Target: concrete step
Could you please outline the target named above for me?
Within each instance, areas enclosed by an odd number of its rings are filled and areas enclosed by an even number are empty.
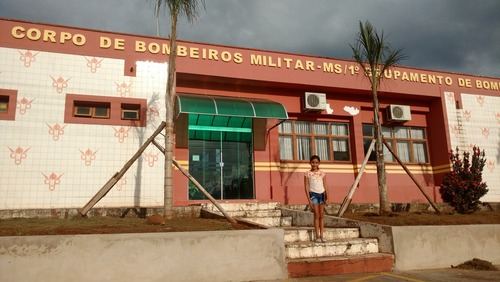
[[[287,227],[291,226],[292,222],[292,217],[288,217],[275,216],[271,217],[241,217],[247,221],[253,222],[262,225],[269,227]]]
[[[247,218],[266,217],[281,217],[281,210],[251,210],[249,211],[239,210],[237,211],[226,211],[227,214],[232,217],[237,217],[244,218],[249,217]],[[210,212],[215,213],[220,215],[224,215],[217,209],[215,210],[210,210]]]
[[[288,273],[290,278],[306,277],[311,276],[322,276],[342,274],[353,273],[366,273],[391,271],[394,264],[394,255],[390,254],[374,253],[370,254],[345,256],[326,257],[303,259],[288,259],[287,262]]]
[[[374,238],[347,238],[345,239],[339,239],[322,243],[318,243],[310,241],[287,243],[285,244],[286,252],[286,257],[290,259],[307,258],[312,258],[336,256],[343,256],[360,255],[372,253],[378,253],[378,241]]]
[[[313,241],[315,238],[314,227],[285,227],[285,238],[284,236],[285,243],[299,242],[304,241]],[[360,234],[358,228],[325,228],[323,236],[326,240],[330,241],[338,239],[353,238],[359,238]]]
[[[278,203],[274,202],[270,203],[254,202],[252,203],[219,203],[219,204],[229,216],[239,218],[265,226],[270,227],[289,227],[292,223],[292,217],[281,217],[281,209],[277,209]],[[216,206],[210,203],[211,204],[203,204],[202,208],[208,211],[221,215],[223,215]]]
[[[235,217],[246,217],[250,218],[257,217],[281,217],[281,210],[258,210],[242,211],[244,210],[238,211],[226,211],[230,216]],[[217,210],[218,211],[212,211],[217,213],[222,214],[221,212]]]
[[[279,204],[280,203],[274,202],[261,202],[239,203],[227,203],[221,202],[223,203],[218,203],[226,212],[239,211],[246,211],[269,210],[276,210]],[[206,203],[208,204],[202,204],[202,208],[212,211],[218,211],[217,207],[211,203]]]

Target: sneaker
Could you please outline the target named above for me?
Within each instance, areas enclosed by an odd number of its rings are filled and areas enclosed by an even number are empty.
[[[322,240],[319,238],[318,238],[314,241],[317,243],[322,243]]]
[[[324,239],[322,238],[320,239],[322,243],[326,243],[327,241]]]

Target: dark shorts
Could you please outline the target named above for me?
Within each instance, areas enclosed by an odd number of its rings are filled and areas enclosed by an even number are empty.
[[[309,194],[311,201],[312,204],[325,204],[324,197],[324,193],[321,193],[309,192]]]

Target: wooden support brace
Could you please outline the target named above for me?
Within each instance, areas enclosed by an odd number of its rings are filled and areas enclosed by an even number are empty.
[[[149,137],[143,145],[139,149],[134,155],[124,166],[119,172],[115,173],[111,179],[101,188],[83,208],[77,211],[84,217],[88,211],[109,192],[112,188],[121,178],[126,172],[141,155],[146,148],[163,129],[165,126],[165,122],[162,122],[156,130],[151,137]]]
[[[195,178],[174,159],[173,158],[172,162],[197,188],[201,192],[212,202],[231,223],[235,224],[236,222],[225,210],[203,187]],[[159,144],[154,140],[151,142],[163,153],[165,153],[165,149]]]
[[[364,169],[369,158],[370,154],[374,147],[376,139],[373,139],[366,154],[359,172],[355,180],[350,189],[348,194],[344,199],[342,204],[337,214],[337,217],[342,217],[348,206],[351,203],[352,197],[358,185],[362,175],[364,171]]]
[[[383,142],[384,144],[395,158],[398,162],[403,168],[420,190],[422,193],[426,198],[430,204],[439,215],[441,213],[439,209],[432,200],[427,194],[423,188],[406,166],[394,152],[386,141],[384,140]]]

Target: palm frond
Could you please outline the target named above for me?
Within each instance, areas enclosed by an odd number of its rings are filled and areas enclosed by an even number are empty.
[[[407,57],[403,53],[403,49],[400,49],[393,51],[389,43],[385,42],[385,37],[383,31],[379,35],[376,30],[368,20],[363,24],[360,20],[359,25],[360,30],[357,35],[354,46],[350,45],[353,52],[353,58],[364,70],[365,74],[373,86],[374,81],[378,83],[383,76],[382,74],[391,67],[399,65],[400,62]]]
[[[205,0],[152,0],[155,4],[155,16],[159,16],[160,11],[162,6],[165,6],[169,11],[171,16],[174,15],[178,16],[183,14],[186,18],[191,24],[197,18],[199,5],[200,3],[204,9],[206,9],[205,4]]]

